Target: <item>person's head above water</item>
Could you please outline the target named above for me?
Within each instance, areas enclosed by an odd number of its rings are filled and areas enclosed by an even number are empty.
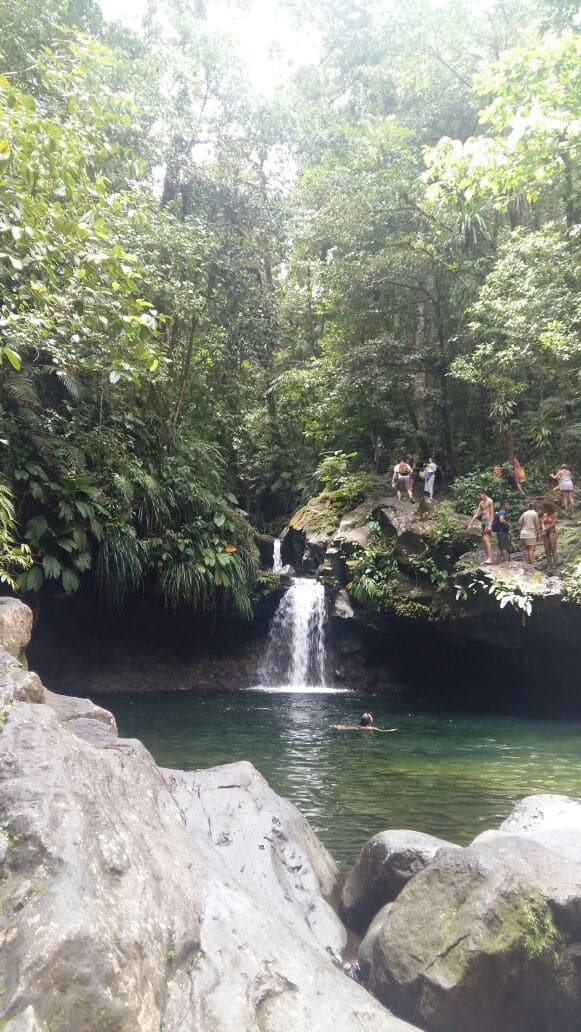
[[[360,718],[360,726],[365,727],[372,726],[374,722],[374,718],[372,712],[364,712]]]

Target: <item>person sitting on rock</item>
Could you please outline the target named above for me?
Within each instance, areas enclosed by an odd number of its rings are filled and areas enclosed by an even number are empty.
[[[401,502],[401,491],[405,489],[410,500],[413,503],[412,482],[412,469],[409,464],[403,459],[395,465],[392,480],[392,484],[396,489],[396,495],[399,502]]]

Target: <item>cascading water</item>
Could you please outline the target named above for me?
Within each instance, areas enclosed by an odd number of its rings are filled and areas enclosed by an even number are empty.
[[[260,684],[264,688],[285,687],[290,690],[310,687],[325,688],[325,643],[326,613],[325,590],[322,584],[312,579],[304,578],[295,578],[280,603],[272,623],[264,656],[258,671]]]
[[[283,568],[282,560],[281,555],[281,542],[279,538],[274,539],[273,563],[272,572],[276,573],[280,573]]]

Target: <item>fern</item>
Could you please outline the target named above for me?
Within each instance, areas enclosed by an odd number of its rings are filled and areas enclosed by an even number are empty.
[[[143,547],[132,529],[123,525],[109,528],[99,547],[95,571],[95,577],[97,588],[102,599],[115,610],[120,611],[129,596],[138,592],[142,588],[144,575],[143,561],[144,557]]]

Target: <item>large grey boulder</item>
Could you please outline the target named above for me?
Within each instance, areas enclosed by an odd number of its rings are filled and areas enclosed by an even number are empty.
[[[393,901],[411,878],[433,861],[439,850],[460,848],[439,838],[419,832],[407,830],[390,830],[377,834],[365,843],[345,883],[341,897],[341,913],[348,926],[360,933],[365,932],[371,920],[386,903]]]
[[[148,752],[129,757],[121,750],[96,748],[74,734],[49,706],[15,702],[0,732],[0,818],[11,842],[0,883],[0,939],[3,963],[0,981],[0,1017],[11,1018],[32,1006],[36,1020],[62,1032],[93,1032],[97,1029],[160,1029],[168,981],[179,967],[190,968],[199,945],[202,886],[194,874],[196,854],[178,808]]]
[[[198,845],[210,846],[212,852],[217,852],[230,877],[239,880],[242,888],[279,913],[302,937],[311,941],[313,936],[324,950],[338,956],[346,943],[346,931],[326,899],[332,895],[339,877],[335,863],[306,820],[293,804],[277,796],[257,770],[247,761],[204,770],[191,772],[164,771],[167,782],[184,815],[187,828]]]
[[[348,1032],[410,1032],[412,1027],[391,1014],[338,968],[332,956],[343,943],[343,932],[324,897],[334,888],[336,867],[296,809],[278,798],[248,763],[195,774],[160,771],[141,742],[118,739],[113,717],[84,700],[60,699],[37,682],[23,684],[24,670],[0,647],[0,674],[5,673],[5,700],[0,721],[0,1023],[9,1032],[175,1032],[325,1032],[336,1027]]]
[[[3,648],[20,662],[24,663],[24,652],[30,640],[33,618],[31,609],[16,599],[5,597],[0,597],[0,642]]]
[[[581,857],[581,800],[560,795],[540,794],[522,799],[509,816],[500,826],[498,830],[489,830],[479,835],[475,842],[490,841],[502,835],[522,836],[540,843],[548,848],[558,852],[561,857],[567,856],[574,861]]]
[[[574,862],[532,840],[505,834],[462,850],[442,851],[428,867],[409,882],[392,906],[374,941],[370,986],[394,1011],[436,1032],[530,1032],[572,1032],[579,1029],[580,977],[572,952],[581,935],[581,860]]]

